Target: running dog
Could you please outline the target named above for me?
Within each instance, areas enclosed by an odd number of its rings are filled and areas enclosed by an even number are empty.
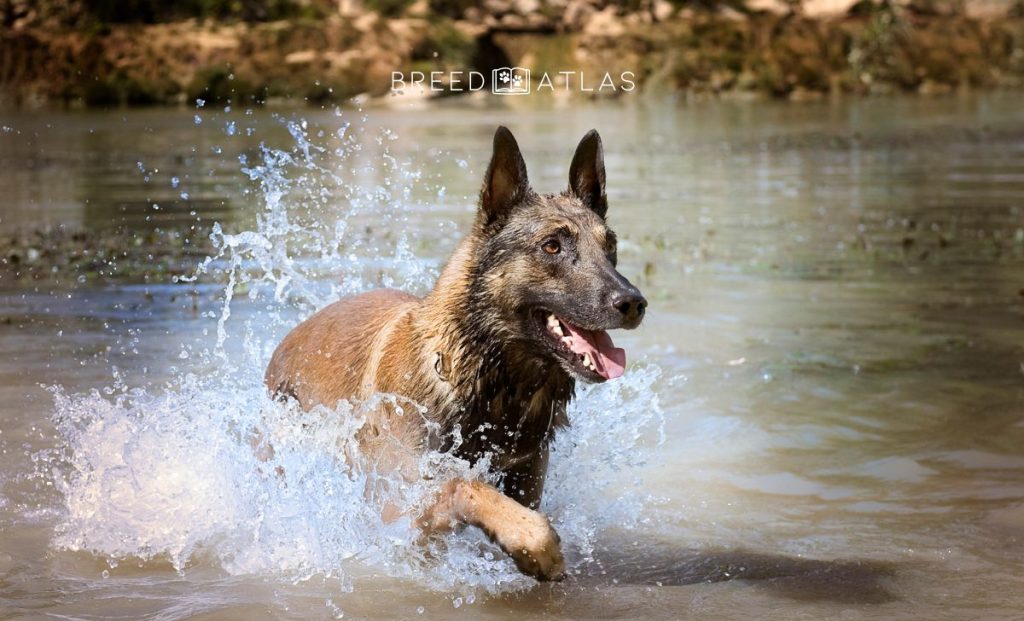
[[[606,330],[638,327],[648,304],[638,289],[617,271],[616,236],[606,223],[607,205],[602,141],[593,129],[582,138],[570,165],[568,189],[560,194],[538,194],[531,188],[519,146],[509,129],[499,126],[494,136],[492,157],[485,176],[472,232],[463,240],[443,270],[433,290],[423,299],[398,290],[378,290],[342,299],[319,311],[290,332],[275,350],[264,379],[274,394],[295,399],[306,409],[319,405],[334,407],[341,400],[359,402],[381,393],[400,395],[426,408],[422,417],[404,414],[389,402],[375,408],[359,432],[359,448],[379,472],[398,472],[409,481],[419,478],[419,458],[428,450],[450,450],[473,463],[487,454],[500,486],[464,479],[448,481],[416,522],[424,533],[442,532],[468,524],[480,528],[513,559],[520,570],[540,580],[559,580],[565,571],[559,538],[548,519],[538,511],[548,464],[549,445],[556,430],[567,424],[566,407],[578,381],[598,383],[623,375],[625,351],[615,347]],[[457,444],[450,438],[457,427],[462,437]]]

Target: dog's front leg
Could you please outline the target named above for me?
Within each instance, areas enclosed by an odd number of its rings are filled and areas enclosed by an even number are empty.
[[[511,557],[521,571],[539,580],[560,580],[564,572],[564,563],[558,535],[544,515],[526,507],[506,496],[493,486],[478,481],[456,480],[446,484],[433,505],[428,508],[420,518],[420,526],[428,533],[449,530],[460,523],[479,527]]]

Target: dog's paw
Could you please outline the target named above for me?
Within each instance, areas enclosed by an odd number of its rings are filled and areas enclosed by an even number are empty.
[[[497,540],[502,549],[512,558],[520,571],[541,581],[559,581],[564,575],[565,566],[560,544],[560,538],[545,516],[535,511],[525,510],[516,516]]]

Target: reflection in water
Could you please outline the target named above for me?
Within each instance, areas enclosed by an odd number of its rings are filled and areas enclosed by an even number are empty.
[[[869,559],[859,560],[819,560],[735,549],[709,550],[696,551],[676,548],[669,542],[633,542],[636,544],[616,549],[604,548],[595,555],[595,561],[586,574],[578,579],[579,585],[596,587],[618,585],[681,586],[737,580],[756,581],[766,589],[795,600],[824,600],[844,604],[877,604],[895,601],[897,597],[887,588],[885,582],[897,573],[897,563]]]
[[[652,311],[643,329],[617,339],[639,363],[630,372],[652,383],[635,405],[655,395],[664,417],[664,443],[653,436],[621,445],[598,442],[605,415],[620,433],[638,411],[608,405],[620,419],[591,408],[555,493],[560,520],[572,521],[577,497],[595,514],[626,490],[649,497],[632,530],[617,528],[613,510],[592,537],[593,558],[565,583],[470,600],[464,588],[441,591],[353,563],[342,566],[352,592],[342,593],[337,581],[315,576],[298,584],[274,575],[227,577],[216,560],[199,558],[179,576],[160,562],[119,562],[52,549],[52,527],[62,516],[60,500],[35,471],[30,457],[53,443],[50,402],[37,383],[60,383],[71,393],[111,385],[111,365],[126,383],[160,395],[197,361],[177,358],[185,345],[208,344],[216,329],[220,285],[203,285],[195,303],[173,284],[85,286],[52,292],[0,282],[0,333],[9,356],[0,363],[0,553],[0,607],[79,616],[117,612],[138,617],[210,613],[226,618],[329,615],[337,608],[354,618],[548,615],[557,618],[796,618],[1011,618],[1019,613],[1024,523],[1024,127],[1017,98],[995,94],[977,98],[882,99],[806,105],[720,103],[703,107],[640,103],[550,111],[466,109],[456,102],[425,113],[307,114],[311,135],[330,152],[355,125],[387,140],[367,140],[337,179],[357,197],[379,186],[386,195],[385,150],[412,175],[397,195],[408,207],[386,231],[372,208],[347,220],[363,258],[396,256],[401,233],[429,271],[448,254],[468,221],[495,123],[508,123],[520,138],[535,187],[547,192],[565,186],[566,155],[584,130],[597,126],[606,142],[612,225],[619,231],[622,272],[647,292]],[[15,118],[7,123],[23,133],[2,135],[0,190],[13,199],[0,215],[0,229],[51,220],[81,226],[178,227],[224,219],[230,231],[253,226],[260,193],[240,171],[239,155],[255,163],[258,144],[291,145],[286,126],[263,113],[207,111],[200,126],[189,112],[159,110],[101,115],[90,113]],[[602,464],[602,482],[612,481],[604,451],[632,452],[645,466],[622,475],[605,497],[593,493],[591,465]],[[305,221],[335,224],[339,207],[330,197],[306,204]],[[232,320],[246,322],[262,311],[239,291]],[[397,278],[385,262],[364,261],[361,279]],[[338,282],[345,267],[320,272],[323,282]]]

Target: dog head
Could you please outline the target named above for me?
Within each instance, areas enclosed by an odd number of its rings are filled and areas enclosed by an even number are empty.
[[[567,190],[559,194],[537,194],[529,185],[525,163],[515,138],[507,128],[499,127],[494,136],[493,154],[484,179],[475,231],[479,238],[476,276],[477,288],[506,334],[525,345],[527,350],[556,361],[571,375],[588,382],[602,382],[622,375],[625,364],[625,351],[614,346],[606,331],[619,328],[635,329],[644,318],[647,302],[638,289],[617,271],[616,235],[606,223],[607,203],[602,143],[597,131],[591,130],[582,139],[571,162]]]

